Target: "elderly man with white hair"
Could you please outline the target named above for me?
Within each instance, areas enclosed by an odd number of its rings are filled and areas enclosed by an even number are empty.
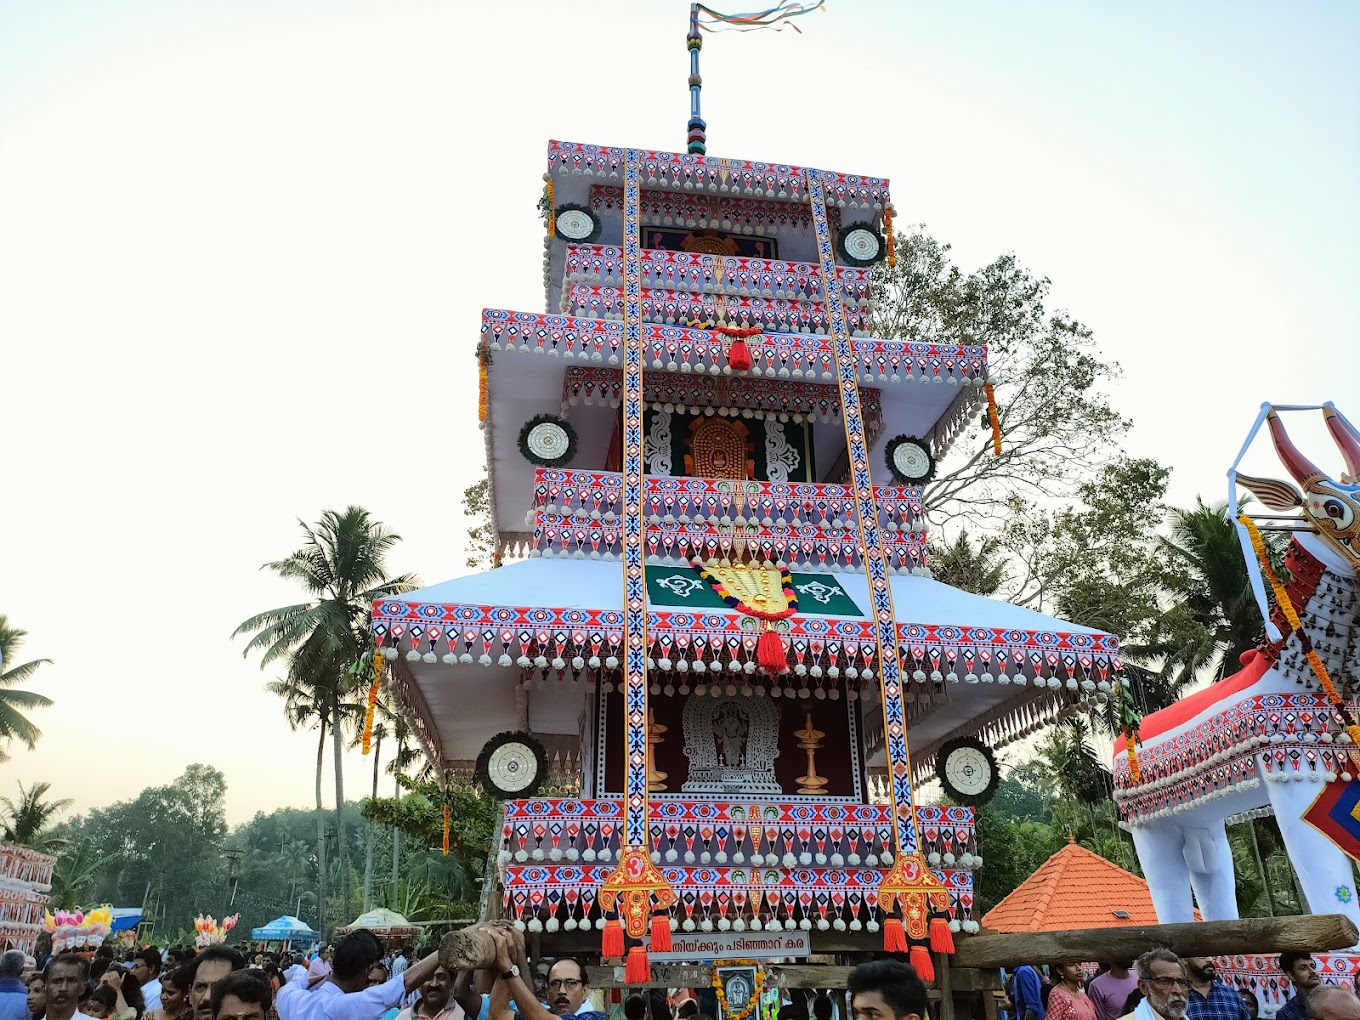
[[[1360,1000],[1350,988],[1334,985],[1319,985],[1308,994],[1306,1002],[1306,1012],[1310,1020],[1360,1020]]]

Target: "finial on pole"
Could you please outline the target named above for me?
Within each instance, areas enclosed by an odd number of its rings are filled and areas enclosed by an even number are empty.
[[[691,7],[689,30],[687,36],[687,46],[690,58],[690,73],[688,81],[691,100],[691,109],[688,124],[687,151],[691,154],[702,155],[706,154],[706,125],[700,114],[700,93],[702,82],[699,69],[699,55],[703,42],[698,23],[699,5],[695,2]]]

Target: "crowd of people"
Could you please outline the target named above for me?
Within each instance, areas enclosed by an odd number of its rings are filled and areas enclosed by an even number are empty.
[[[484,969],[452,972],[441,966],[437,952],[389,951],[371,931],[356,931],[310,955],[264,952],[249,955],[221,944],[200,951],[147,947],[118,959],[111,948],[102,948],[92,957],[70,953],[55,954],[42,967],[18,949],[0,953],[0,1020],[717,1020],[717,1005],[687,991],[677,998],[660,989],[629,996],[609,1014],[593,1005],[587,968],[573,957],[530,963],[523,936],[508,924],[489,929],[496,960]],[[1221,981],[1210,957],[1180,957],[1165,949],[1152,949],[1136,961],[1112,961],[1089,978],[1080,964],[1019,967],[1007,977],[1004,1020],[1259,1020],[1256,996]],[[851,1020],[928,1020],[926,989],[910,966],[895,960],[875,960],[850,972],[846,992]],[[1292,985],[1294,996],[1275,1014],[1281,1020],[1360,1020],[1360,976],[1345,985],[1323,984],[1311,954],[1290,952],[1278,957],[1281,979]],[[778,1006],[778,1020],[832,1020],[843,1011],[826,993],[792,997]]]
[[[1144,954],[1137,962],[1126,960],[1107,962],[1090,978],[1078,963],[1050,964],[1045,975],[1038,966],[1021,966],[1008,976],[1003,1011],[1008,1020],[1259,1020],[1260,1002],[1252,991],[1233,987],[1219,978],[1212,957],[1181,957],[1160,947]],[[1360,1020],[1360,972],[1347,985],[1322,984],[1314,957],[1306,952],[1286,952],[1277,957],[1281,986],[1292,986],[1293,995],[1275,1014],[1277,1020]]]

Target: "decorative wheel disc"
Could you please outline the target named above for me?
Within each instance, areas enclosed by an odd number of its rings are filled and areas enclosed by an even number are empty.
[[[520,731],[512,731],[498,734],[486,743],[477,759],[475,773],[477,780],[488,793],[500,799],[532,796],[544,780],[547,769],[547,754],[541,743],[530,734]]]
[[[844,246],[846,253],[856,260],[867,262],[871,262],[877,259],[881,248],[880,242],[877,236],[869,230],[862,228],[858,228],[850,231],[844,238]]]
[[[974,738],[959,738],[945,743],[939,750],[936,760],[936,771],[947,795],[958,804],[979,805],[987,802],[994,794],[999,784],[999,774],[994,756],[989,746]]]
[[[972,796],[981,795],[988,787],[992,774],[992,768],[986,756],[976,748],[964,747],[956,750],[949,756],[945,764],[945,771],[953,787],[960,792]]]
[[[911,440],[904,440],[895,447],[892,454],[892,463],[899,475],[908,479],[922,479],[930,472],[931,459],[927,450],[920,444]]]
[[[519,433],[518,446],[522,455],[533,464],[543,467],[557,467],[568,463],[574,458],[577,448],[577,435],[570,423],[563,418],[543,413],[532,418],[524,424]]]
[[[565,238],[574,241],[585,241],[595,230],[596,225],[592,217],[587,211],[580,209],[564,209],[556,214],[556,231]]]
[[[569,438],[565,430],[555,422],[543,422],[536,425],[530,430],[526,440],[529,450],[536,456],[548,461],[556,461],[565,455],[569,446]]]
[[[529,787],[535,780],[538,770],[538,762],[533,750],[524,743],[510,741],[496,748],[489,757],[487,769],[490,780],[500,789],[510,793],[517,793]]]

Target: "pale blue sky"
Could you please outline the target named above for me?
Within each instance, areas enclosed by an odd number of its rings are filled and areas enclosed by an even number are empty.
[[[535,213],[547,139],[681,148],[687,112],[684,2],[467,4],[418,0],[0,2],[0,306],[7,471],[0,608],[32,633],[26,653],[55,659],[38,686],[58,699],[38,749],[0,767],[0,786],[47,777],[83,808],[127,796],[199,759],[226,769],[233,820],[279,803],[308,804],[313,739],[288,733],[256,670],[226,638],[239,619],[293,596],[255,568],[296,545],[296,517],[358,501],[406,536],[393,564],[433,583],[463,572],[458,496],[481,468],[471,355],[482,305],[541,309],[540,224]],[[1353,3],[877,3],[837,0],[794,32],[709,35],[702,58],[711,153],[890,176],[901,223],[925,222],[968,270],[1007,250],[1054,281],[1053,302],[1085,321],[1126,373],[1113,399],[1137,424],[1128,446],[1174,466],[1173,497],[1222,496],[1222,476],[1261,401],[1336,402],[1357,416],[1360,249],[1360,6]],[[93,769],[111,754],[128,768]]]

